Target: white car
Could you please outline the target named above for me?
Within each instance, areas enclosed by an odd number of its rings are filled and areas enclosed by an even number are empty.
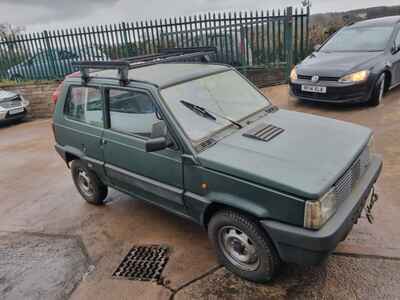
[[[29,101],[25,100],[22,95],[18,94],[14,92],[2,90],[0,88],[0,122],[11,120],[21,120],[26,117],[27,111],[29,105]]]

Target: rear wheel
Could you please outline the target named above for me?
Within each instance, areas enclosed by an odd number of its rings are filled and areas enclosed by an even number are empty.
[[[280,259],[272,243],[263,230],[250,218],[237,212],[229,210],[225,210],[219,212],[211,218],[208,227],[208,235],[216,251],[219,261],[230,271],[243,278],[251,281],[263,283],[272,279],[280,264]]]
[[[369,104],[372,106],[377,106],[381,104],[385,91],[385,82],[386,78],[385,73],[382,73],[379,77],[376,83],[370,99],[369,100]]]
[[[102,183],[98,178],[96,174],[92,171],[80,160],[73,160],[71,164],[71,170],[74,183],[79,192],[84,199],[91,204],[99,205],[103,204],[108,192],[107,186]]]

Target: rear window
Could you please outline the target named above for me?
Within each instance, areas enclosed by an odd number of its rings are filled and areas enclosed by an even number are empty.
[[[71,119],[81,122],[100,127],[103,127],[103,104],[102,97],[100,88],[91,87],[74,86],[70,88],[65,106],[64,112],[67,117]]]

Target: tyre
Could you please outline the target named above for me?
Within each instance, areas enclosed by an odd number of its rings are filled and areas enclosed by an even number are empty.
[[[369,104],[372,106],[377,106],[382,103],[383,95],[384,97],[385,87],[385,82],[386,78],[385,73],[382,73],[379,77],[375,84],[371,97],[369,100]]]
[[[279,267],[280,263],[280,259],[271,241],[263,230],[250,218],[240,213],[229,210],[225,210],[217,213],[212,217],[208,225],[208,234],[220,262],[229,270],[235,274],[247,280],[260,283],[267,282],[271,280]]]
[[[108,192],[107,186],[102,183],[98,178],[96,174],[92,171],[80,160],[73,160],[71,164],[71,171],[74,183],[79,192],[84,199],[91,204],[99,205],[103,204]]]

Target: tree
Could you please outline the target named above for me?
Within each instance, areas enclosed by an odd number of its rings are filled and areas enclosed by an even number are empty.
[[[14,36],[24,31],[26,29],[22,26],[17,26],[7,23],[2,23],[4,24],[0,24],[0,41],[12,39]]]
[[[311,8],[312,4],[311,0],[302,0],[301,3],[302,6],[306,8]]]

